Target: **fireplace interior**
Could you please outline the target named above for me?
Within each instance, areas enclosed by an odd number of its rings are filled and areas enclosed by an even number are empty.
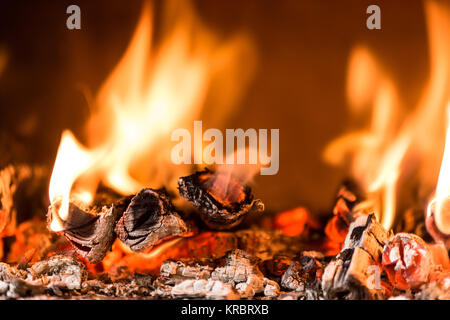
[[[366,8],[372,3],[356,0],[341,2],[247,0],[241,4],[227,1],[147,1],[127,3],[80,0],[81,29],[71,30],[66,27],[68,2],[42,1],[25,4],[12,2],[0,4],[0,97],[2,104],[0,123],[0,299],[227,299],[288,300],[363,299],[450,300],[450,2],[434,0],[401,2],[381,1],[382,29],[368,30]],[[204,157],[214,140],[204,138],[210,128],[224,136],[219,148],[229,146],[224,134],[230,129],[255,130],[256,150],[250,133],[244,138],[245,146],[223,154],[224,163],[213,163]],[[189,135],[189,152],[184,163],[174,162],[175,132],[181,128]],[[275,174],[261,174],[267,166],[261,154],[263,131],[268,131],[267,156],[278,165]],[[258,160],[249,164],[227,163],[228,158],[251,160],[253,150]],[[217,143],[211,158],[219,159]],[[202,125],[198,147],[197,124]],[[280,137],[274,140],[274,129]]]

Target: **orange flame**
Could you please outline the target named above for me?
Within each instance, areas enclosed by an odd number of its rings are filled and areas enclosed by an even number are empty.
[[[331,164],[336,165],[344,163],[347,155],[351,154],[351,173],[364,189],[375,212],[385,228],[390,228],[394,222],[396,208],[397,186],[400,175],[404,173],[411,156],[410,151],[413,147],[421,163],[418,173],[421,177],[424,184],[430,184],[430,176],[436,166],[436,151],[440,146],[442,134],[441,130],[442,118],[449,97],[450,71],[449,41],[450,35],[450,25],[449,8],[439,1],[426,1],[425,6],[430,52],[430,77],[424,92],[415,110],[401,123],[402,109],[395,86],[387,73],[366,47],[355,47],[351,53],[347,80],[348,100],[351,111],[356,115],[362,113],[368,107],[372,106],[372,115],[370,127],[338,138],[328,145],[324,152],[324,160]]]
[[[439,177],[434,198],[430,203],[428,207],[428,216],[434,210],[435,223],[440,232],[446,234],[450,234],[450,101],[447,110],[447,130],[446,141]]]
[[[180,169],[188,168],[170,164],[171,131],[179,127],[190,127],[207,103],[216,102],[218,90],[214,86],[220,85],[227,93],[227,97],[220,96],[219,109],[229,111],[242,93],[251,76],[254,58],[250,40],[241,33],[227,41],[220,40],[202,25],[188,2],[174,2],[170,1],[165,8],[161,42],[157,47],[152,40],[152,11],[148,3],[144,6],[137,28],[125,53],[98,93],[96,100],[96,108],[86,126],[88,146],[84,147],[69,130],[63,132],[49,187],[50,201],[61,201],[59,213],[62,220],[67,219],[69,201],[73,198],[85,204],[91,204],[99,182],[123,194],[135,193],[144,186],[153,185],[159,186],[171,182]],[[62,228],[55,219],[50,226],[56,232]]]

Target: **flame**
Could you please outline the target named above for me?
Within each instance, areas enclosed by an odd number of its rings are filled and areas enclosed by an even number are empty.
[[[450,234],[450,101],[447,108],[447,130],[445,147],[443,155],[442,162],[437,185],[434,198],[433,198],[428,207],[428,216],[434,210],[435,223],[440,232],[446,234]]]
[[[366,192],[368,199],[384,227],[389,229],[394,222],[396,209],[397,187],[400,176],[405,173],[409,162],[419,160],[420,164],[415,174],[419,174],[423,184],[431,184],[430,178],[436,165],[436,150],[440,148],[442,133],[442,119],[449,96],[450,59],[449,54],[450,23],[449,8],[439,1],[425,1],[425,8],[429,43],[430,69],[430,77],[421,98],[413,111],[402,121],[403,109],[395,86],[390,76],[380,63],[366,47],[358,46],[352,50],[349,61],[347,85],[347,98],[350,110],[355,116],[359,116],[369,109],[371,113],[371,123],[367,128],[344,135],[331,142],[324,151],[325,162],[335,165],[343,164],[350,154],[352,175]]]
[[[227,41],[218,38],[202,25],[188,2],[169,1],[165,5],[162,20],[161,38],[156,45],[152,38],[152,9],[148,2],[144,6],[139,22],[126,52],[99,91],[95,101],[95,108],[86,125],[87,146],[83,146],[69,130],[63,132],[50,183],[49,194],[51,202],[59,201],[59,215],[62,220],[67,218],[69,201],[73,199],[87,205],[93,201],[97,187],[100,182],[122,194],[131,194],[148,185],[158,186],[169,183],[181,168],[170,163],[171,133],[175,128],[188,127],[199,115],[208,102],[217,102],[217,84],[227,90],[227,97],[220,97],[221,117],[235,105],[251,76],[254,58],[250,39],[241,33]],[[61,230],[61,223],[54,220],[51,225],[52,230]]]

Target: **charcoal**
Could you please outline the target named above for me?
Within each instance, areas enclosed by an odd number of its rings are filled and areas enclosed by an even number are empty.
[[[324,268],[322,264],[314,255],[308,254],[308,252],[304,252],[298,256],[293,259],[288,268],[284,273],[281,278],[281,283],[282,287],[289,290],[300,291],[305,291],[309,287],[313,287],[316,283],[320,283],[322,276]]]

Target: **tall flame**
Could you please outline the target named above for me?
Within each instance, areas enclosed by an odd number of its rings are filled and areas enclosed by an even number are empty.
[[[450,234],[450,101],[447,108],[447,130],[445,147],[444,151],[437,185],[434,198],[430,203],[428,207],[428,214],[430,214],[433,209],[436,227],[444,234]]]
[[[418,172],[423,183],[431,183],[430,178],[436,165],[436,153],[442,141],[442,120],[450,93],[450,43],[450,24],[449,7],[438,1],[425,1],[425,10],[428,29],[430,65],[430,77],[421,99],[413,112],[400,122],[403,113],[396,89],[388,74],[367,48],[359,46],[353,49],[350,58],[347,83],[350,111],[356,115],[363,112],[367,107],[372,106],[371,124],[369,128],[347,134],[331,142],[324,151],[324,158],[329,164],[338,165],[344,163],[347,155],[351,154],[351,173],[364,189],[384,227],[390,229],[395,218],[398,178],[403,174],[412,157],[417,157],[421,164]],[[415,154],[411,152],[413,146]]]
[[[246,36],[239,34],[227,41],[221,41],[201,24],[188,2],[170,2],[166,4],[160,44],[153,49],[152,12],[150,5],[146,3],[136,29],[129,45],[121,60],[102,86],[96,98],[96,108],[86,125],[87,147],[83,146],[69,130],[63,132],[50,183],[49,194],[51,202],[60,201],[59,216],[63,221],[67,216],[69,201],[73,198],[86,204],[91,203],[99,182],[123,194],[132,194],[147,184],[157,187],[170,181],[178,168],[170,163],[171,132],[178,127],[190,127],[208,101],[215,101],[212,93],[220,92],[213,86],[219,84],[227,91],[227,96],[220,96],[220,110],[231,110],[248,82],[252,73],[253,51],[250,41]],[[56,218],[50,227],[56,231],[62,228]]]

